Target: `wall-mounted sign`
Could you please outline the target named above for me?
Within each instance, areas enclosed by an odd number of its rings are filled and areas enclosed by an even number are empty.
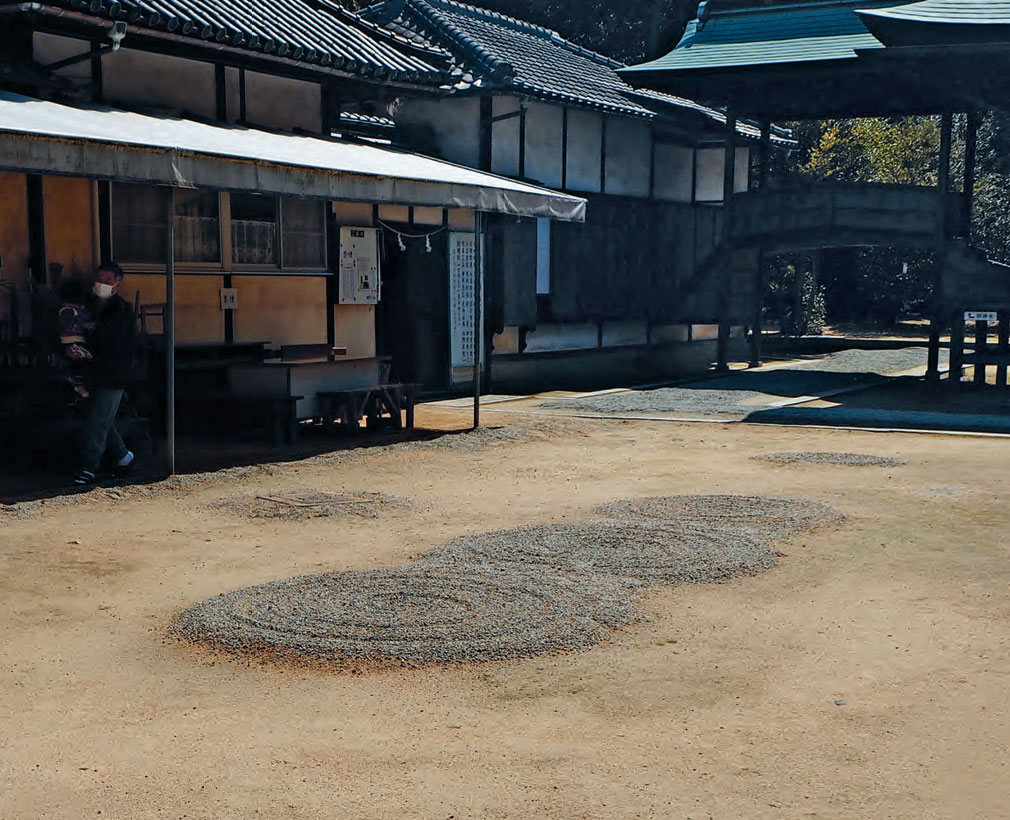
[[[340,233],[339,288],[339,304],[376,304],[380,301],[381,285],[377,230],[373,228],[342,227]]]
[[[967,311],[964,315],[964,320],[967,322],[997,322],[999,319],[997,311]]]
[[[234,288],[221,288],[220,293],[221,311],[237,310],[238,306],[238,299],[237,290]]]
[[[474,363],[474,310],[476,279],[476,234],[464,232],[449,232],[449,292],[450,304],[451,366],[455,368],[472,367]]]

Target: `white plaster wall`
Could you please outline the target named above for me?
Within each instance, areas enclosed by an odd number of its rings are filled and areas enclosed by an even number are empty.
[[[477,98],[437,100],[406,99],[396,119],[407,126],[426,125],[432,129],[440,155],[447,160],[472,167],[478,167],[480,158],[479,141],[480,104]]]
[[[720,148],[703,148],[696,151],[696,179],[695,200],[701,202],[711,202],[722,201],[724,185],[724,150]]]
[[[598,348],[599,334],[598,326],[594,323],[580,325],[562,324],[541,325],[527,335],[527,346],[525,352],[530,353]]]
[[[103,90],[106,101],[136,106],[164,108],[176,113],[188,112],[213,119],[216,115],[216,88],[213,64],[124,48],[103,57]]]
[[[601,186],[601,161],[603,118],[600,114],[576,109],[569,109],[568,120],[567,189],[591,193],[599,193]]]
[[[443,225],[444,212],[442,208],[422,207],[415,207],[413,210],[413,220],[414,224],[423,225]]]
[[[531,103],[527,111],[526,132],[525,176],[538,181],[545,186],[557,188],[562,185],[563,137],[563,108],[539,103]]]
[[[90,51],[91,44],[87,41],[35,32],[33,36],[34,60],[41,65],[49,64]],[[59,76],[68,78],[78,82],[90,83],[90,59],[53,72]]]
[[[690,203],[692,198],[694,151],[692,147],[660,143],[655,145],[655,160],[656,164],[654,197],[661,200]]]
[[[226,118],[228,122],[236,122],[240,119],[241,111],[241,99],[240,95],[241,89],[239,69],[231,67],[225,67],[225,74],[226,96]]]
[[[606,141],[606,171],[605,192],[609,194],[629,196],[648,197],[650,192],[652,139],[651,130],[647,124],[630,119],[608,118]]]
[[[284,130],[304,129],[316,133],[322,133],[321,88],[320,84],[246,71],[246,113],[248,121],[256,125]]]
[[[653,342],[658,344],[665,343],[674,343],[685,342],[689,341],[690,329],[689,325],[662,325],[653,327],[651,335]]]
[[[749,172],[750,152],[749,148],[736,148],[735,167],[734,192],[747,192],[749,185]]]
[[[506,120],[491,123],[491,159],[493,172],[508,176],[518,176],[519,172],[520,142],[520,118],[516,116]],[[492,101],[492,116],[496,117],[518,112],[520,107],[519,98],[507,97],[494,97]]]
[[[635,346],[648,344],[648,329],[646,321],[609,321],[603,323],[603,347]]]

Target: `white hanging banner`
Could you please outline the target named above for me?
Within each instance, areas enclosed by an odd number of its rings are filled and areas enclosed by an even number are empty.
[[[475,289],[477,281],[476,260],[476,237],[474,233],[466,232],[449,232],[449,305],[451,348],[451,367],[456,368],[474,367],[474,315]]]
[[[377,304],[380,299],[381,285],[377,230],[373,228],[341,227],[340,235],[339,284],[339,304]]]

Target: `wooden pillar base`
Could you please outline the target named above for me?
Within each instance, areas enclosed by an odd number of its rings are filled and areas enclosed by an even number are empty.
[[[974,369],[973,382],[977,387],[986,384],[986,365],[984,364],[984,358],[988,347],[987,343],[988,333],[988,322],[978,321],[975,325],[975,347],[976,363]],[[981,358],[982,362],[978,361]]]
[[[939,381],[939,361],[940,339],[940,321],[935,318],[930,321],[930,328],[928,352],[927,369],[926,375],[927,381],[935,383]]]
[[[951,334],[950,357],[948,384],[952,390],[959,390],[962,382],[964,363],[964,349],[965,327],[963,316],[960,312],[953,317]]]
[[[718,372],[726,372],[729,370],[728,361],[728,352],[730,336],[730,323],[726,320],[720,320],[719,326],[716,368]]]

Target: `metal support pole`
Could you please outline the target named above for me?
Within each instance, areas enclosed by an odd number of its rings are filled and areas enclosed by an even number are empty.
[[[174,189],[167,188],[167,207],[168,211],[166,251],[166,299],[163,316],[163,334],[165,346],[166,376],[166,466],[169,476],[174,475],[176,470],[175,368],[175,262]]]
[[[727,132],[725,141],[724,162],[723,219],[722,233],[724,248],[728,249],[730,241],[736,171],[736,132],[737,122],[736,115],[732,108],[727,108],[726,117]],[[728,371],[728,350],[731,327],[729,313],[729,303],[732,297],[728,260],[723,275],[724,280],[721,294],[717,352],[717,371]]]
[[[483,231],[484,223],[483,214],[479,212],[475,214],[474,324],[474,357],[473,372],[474,382],[473,429],[478,429],[480,425],[481,373],[483,340],[484,288]]]

